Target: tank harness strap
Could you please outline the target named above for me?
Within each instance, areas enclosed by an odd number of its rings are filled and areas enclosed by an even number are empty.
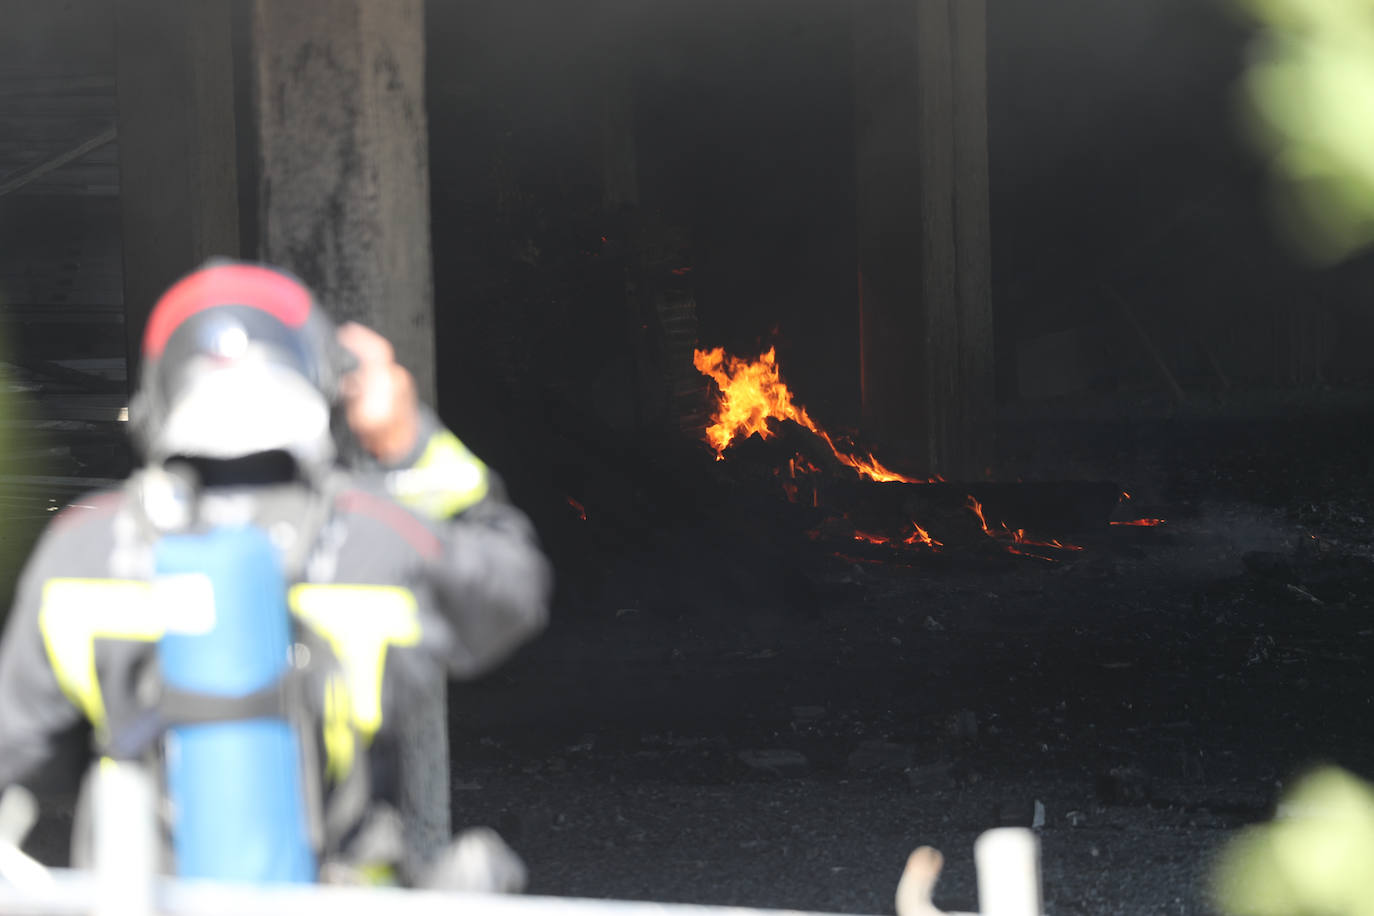
[[[289,675],[272,685],[241,697],[229,697],[196,693],[162,686],[158,702],[126,724],[111,736],[104,749],[106,755],[118,760],[133,760],[142,758],[165,733],[168,729],[176,726],[264,718],[280,718],[293,722],[293,676]]]

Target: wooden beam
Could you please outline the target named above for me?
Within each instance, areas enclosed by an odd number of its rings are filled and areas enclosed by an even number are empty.
[[[118,134],[117,127],[111,126],[68,149],[44,161],[31,165],[0,183],[0,197],[16,192],[44,176],[101,148],[116,141]]]
[[[1104,283],[1103,290],[1111,301],[1117,306],[1125,321],[1136,336],[1142,348],[1149,357],[1164,384],[1177,404],[1186,404],[1187,397],[1155,342],[1139,321],[1127,300],[1111,286]]]

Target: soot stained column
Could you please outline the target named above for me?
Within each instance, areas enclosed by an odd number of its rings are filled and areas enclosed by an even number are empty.
[[[248,21],[250,88],[257,193],[255,203],[260,257],[294,270],[313,287],[334,318],[356,320],[380,330],[394,345],[400,362],[414,373],[422,399],[435,403],[435,355],[429,198],[428,137],[424,100],[424,21],[422,0],[253,0]],[[447,728],[445,682],[436,675],[422,697],[418,690],[400,712],[401,812],[410,849],[424,859],[434,854],[450,835]]]
[[[987,149],[986,0],[870,0],[855,7],[856,133],[862,393],[865,424],[883,446],[901,452],[924,472],[964,477],[981,474],[993,458],[994,391]]]
[[[315,288],[332,314],[376,327],[394,343],[400,360],[414,373],[423,398],[433,403],[435,354],[429,204],[428,136],[424,99],[424,20],[422,0],[255,0],[251,24],[258,160],[259,245],[263,258],[291,267]]]

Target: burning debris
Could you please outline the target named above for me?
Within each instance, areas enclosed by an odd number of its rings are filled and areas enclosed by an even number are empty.
[[[1166,520],[1162,518],[1150,517],[1145,517],[1126,520],[1112,520],[1109,525],[1128,527],[1157,527],[1165,524]],[[1123,490],[1120,495],[1120,501],[1124,504],[1132,499],[1130,492]]]
[[[999,523],[1000,530],[991,529],[986,520],[982,506],[974,496],[968,495],[967,507],[976,515],[984,533],[995,540],[1000,539],[1008,539],[1012,542],[1006,545],[1006,549],[1011,553],[1048,560],[1053,559],[1042,554],[1021,549],[1025,547],[1039,547],[1057,550],[1078,551],[1084,550],[1081,546],[1063,543],[1056,539],[1051,539],[1046,541],[1030,539],[1023,528],[1012,529],[1003,522]]]
[[[950,536],[938,540],[910,509],[923,501],[885,490],[879,499],[867,497],[879,491],[856,491],[854,484],[921,485],[913,489],[930,492],[934,502],[948,503],[951,485],[939,477],[917,478],[887,468],[871,452],[861,453],[846,438],[832,435],[810,416],[781,377],[774,347],[752,361],[727,354],[723,348],[693,350],[695,369],[712,379],[718,389],[715,408],[703,436],[720,461],[734,444],[755,436],[760,440],[776,440],[783,437],[781,424],[788,421],[821,441],[826,446],[809,457],[801,451],[777,463],[773,471],[790,503],[822,509],[822,488],[832,497],[838,496],[847,540],[894,550],[940,551]],[[959,510],[974,515],[982,535],[1012,554],[1055,562],[1049,552],[1080,551],[1083,547],[1052,538],[1031,538],[1023,527],[1013,527],[1004,522],[988,524],[983,501],[966,492]],[[905,521],[885,517],[883,524],[855,523],[848,512],[859,502],[901,506]],[[859,479],[844,485],[821,467],[831,457],[841,466],[854,471]],[[1094,496],[1095,504],[1119,495],[1128,500],[1130,495],[1114,489]],[[811,533],[817,540],[825,530],[838,534],[834,517]],[[1120,524],[1139,526],[1158,525],[1163,519],[1137,519]],[[999,486],[979,484],[969,488],[984,492]],[[1017,486],[1028,491],[1037,487],[1030,484]],[[1104,511],[1096,523],[1107,517]]]
[[[707,351],[694,350],[694,366],[715,381],[720,391],[718,406],[706,431],[707,440],[715,450],[718,460],[723,460],[725,451],[736,437],[743,438],[757,434],[764,440],[776,434],[769,427],[769,419],[792,421],[821,438],[840,463],[853,469],[860,475],[879,482],[926,483],[940,478],[919,479],[906,476],[885,467],[870,452],[865,459],[841,450],[830,435],[810,418],[804,407],[794,403],[791,391],[781,379],[774,347],[752,362],[725,354],[722,347]],[[791,472],[794,478],[798,470],[794,463]]]

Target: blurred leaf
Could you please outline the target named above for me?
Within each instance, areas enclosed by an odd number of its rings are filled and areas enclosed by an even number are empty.
[[[1303,778],[1280,806],[1280,815],[1271,823],[1243,830],[1224,850],[1214,873],[1216,899],[1223,911],[1241,916],[1297,916],[1316,913],[1325,916],[1374,916],[1374,789],[1344,771],[1328,767]]]
[[[1252,45],[1252,61],[1241,85],[1248,133],[1270,158],[1276,180],[1281,183],[1278,212],[1282,232],[1308,260],[1329,264],[1374,243],[1374,0],[1235,0],[1268,27]]]

